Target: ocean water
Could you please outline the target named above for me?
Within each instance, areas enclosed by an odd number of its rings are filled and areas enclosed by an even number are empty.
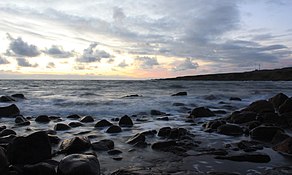
[[[280,92],[282,92],[289,96],[292,96],[292,82],[260,82],[255,81],[237,82],[207,81],[165,81],[157,80],[135,81],[118,81],[94,80],[90,81],[54,80],[0,80],[0,95],[11,95],[17,93],[23,93],[27,99],[14,102],[20,109],[21,113],[25,116],[35,116],[43,114],[51,115],[66,116],[72,114],[87,115],[91,115],[97,118],[112,117],[118,117],[124,115],[145,114],[149,114],[150,110],[154,109],[174,115],[184,115],[188,110],[198,106],[205,106],[215,110],[218,109],[224,109],[228,111],[241,108],[256,100],[267,99]],[[185,90],[188,94],[187,96],[171,96],[171,95]],[[239,102],[235,101],[229,101],[229,97],[238,97],[243,100]],[[134,94],[140,95],[138,97],[125,97]],[[0,103],[0,106],[5,106],[10,103]],[[174,103],[183,103],[178,106]]]

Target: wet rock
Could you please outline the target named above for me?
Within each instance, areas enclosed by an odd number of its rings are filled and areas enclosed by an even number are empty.
[[[143,134],[145,136],[154,136],[158,133],[157,132],[156,130],[147,130],[149,131],[144,131],[140,134]]]
[[[153,144],[152,144],[151,148],[154,150],[158,150],[163,151],[167,150],[168,148],[176,145],[176,142],[174,141],[160,141],[162,142],[157,142]]]
[[[36,117],[35,121],[39,123],[48,123],[52,120],[46,115],[38,115],[40,116]]]
[[[292,156],[292,137],[290,137],[288,138],[282,142],[273,147],[273,151],[274,150],[287,155]]]
[[[169,121],[169,117],[165,116],[167,117],[157,117],[156,120],[165,121]]]
[[[282,132],[283,131],[278,131],[274,136],[271,142],[271,144],[275,145],[280,143],[289,138],[291,137],[287,134]]]
[[[14,104],[11,105],[3,107],[0,107],[0,117],[14,117],[19,115],[20,113],[20,111],[18,107]]]
[[[230,97],[229,100],[232,101],[242,101],[242,99],[238,97]]]
[[[49,140],[51,144],[56,144],[54,145],[60,144],[58,143],[62,140],[56,135],[54,135],[48,134]]]
[[[258,114],[257,118],[255,119],[263,123],[274,123],[272,124],[279,122],[277,121],[281,120],[279,116],[278,115],[278,114],[270,112],[268,113],[264,113]]]
[[[99,121],[95,124],[95,127],[106,127],[114,125],[110,122],[104,119],[103,119]]]
[[[124,127],[132,127],[133,126],[133,122],[131,118],[128,116],[126,115],[122,117],[121,118],[119,121],[119,126]]]
[[[243,140],[241,141],[236,144],[238,148],[245,151],[245,152],[249,152],[258,150],[262,150],[263,149],[263,145],[260,143],[256,141],[251,141]]]
[[[107,153],[110,155],[117,155],[122,153],[122,151],[114,149],[115,150],[109,150]]]
[[[113,149],[114,149],[114,143],[113,141],[108,139],[103,139],[105,140],[101,140],[97,142],[92,143],[92,146],[93,150],[98,151],[107,151]]]
[[[12,140],[17,136],[15,135],[9,135],[1,137],[0,138],[0,145],[1,145],[4,146],[2,145],[8,146],[9,143],[13,141]]]
[[[24,175],[57,175],[55,170],[57,166],[58,162],[54,162],[52,161],[50,162],[42,162],[32,165],[25,165],[23,168]]]
[[[143,97],[138,95],[138,94],[131,94],[133,95],[128,95],[124,96],[124,98],[128,98],[137,97]]]
[[[122,130],[119,126],[115,125],[113,125],[109,127],[106,131],[108,133],[117,133],[122,132]]]
[[[224,110],[214,110],[213,113],[216,114],[226,114],[228,113]]]
[[[138,142],[134,144],[133,143],[133,147],[141,148],[145,148],[149,145],[144,141],[140,141]]]
[[[8,169],[9,163],[5,153],[5,151],[1,146],[0,148],[0,174],[1,174],[5,175],[8,171]]]
[[[226,124],[226,122],[222,120],[215,120],[211,121],[208,121],[206,124],[205,128],[208,129],[213,129],[217,130],[218,127],[222,125]]]
[[[113,121],[117,122],[121,119],[119,118],[112,118],[111,121]]]
[[[30,125],[30,123],[27,119],[22,116],[18,116],[15,118],[15,122],[17,126],[26,126]]]
[[[208,117],[215,116],[215,114],[209,109],[205,107],[199,107],[194,109],[193,109],[190,115],[190,117],[198,118],[201,117]]]
[[[8,96],[1,96],[0,98],[0,102],[14,102],[15,101],[12,97]]]
[[[187,131],[186,129],[182,128],[172,128],[168,137],[170,139],[178,139],[183,136],[186,135]]]
[[[0,137],[11,135],[17,135],[15,131],[10,129],[5,129],[0,132]]]
[[[80,119],[81,117],[80,116],[76,114],[73,114],[66,117],[69,119]]]
[[[223,125],[222,125],[217,128],[217,132],[221,134],[232,136],[238,136],[243,134],[243,130],[240,126],[232,124],[225,124]]]
[[[60,116],[56,116],[52,115],[54,116],[49,116],[49,118],[52,122],[52,120],[57,121],[62,121],[62,118]]]
[[[246,123],[252,121],[256,120],[257,114],[257,113],[250,111],[240,111],[242,112],[237,111],[233,113],[232,113],[230,117],[230,122],[238,124]]]
[[[80,121],[80,122],[85,123],[89,123],[94,122],[94,120],[92,116],[85,116],[81,118]]]
[[[291,175],[292,173],[292,166],[283,166],[281,167],[277,167],[267,170],[261,174],[265,175]]]
[[[76,154],[72,154],[63,158],[60,162],[60,163],[57,169],[57,174],[60,175],[100,175],[100,165],[98,160],[95,156],[91,155]]]
[[[176,106],[185,106],[185,104],[184,103],[180,103],[176,102],[178,103],[174,103],[171,105]]]
[[[24,95],[25,94],[14,94],[10,96],[13,96],[11,97],[22,99],[26,99]]]
[[[282,93],[280,93],[270,98],[268,101],[272,103],[275,109],[279,109],[279,108],[288,98],[288,96]]]
[[[262,123],[258,121],[250,121],[252,122],[245,123],[246,128],[250,131],[251,130],[261,125]]]
[[[250,134],[251,138],[257,140],[267,142],[271,142],[276,134],[279,132],[284,132],[284,130],[278,127],[268,126],[260,126],[258,127],[257,127],[252,130],[251,130]]]
[[[83,124],[79,122],[70,122],[69,125],[70,127],[74,128],[78,127],[83,126]]]
[[[281,106],[280,104],[279,110],[278,110],[280,114],[287,113],[291,113],[292,111],[292,98],[288,98]]]
[[[124,158],[120,156],[116,157],[114,157],[111,159],[118,161],[120,161]]]
[[[31,134],[25,137],[21,136],[20,137],[16,137],[8,146],[7,153],[9,161],[12,164],[34,164],[42,161],[51,158],[51,146],[47,133],[44,131],[40,131]]]
[[[54,126],[54,130],[58,131],[62,131],[71,129],[71,127],[66,124],[62,123],[58,123]]]
[[[242,110],[243,111],[251,111],[256,113],[271,112],[275,112],[274,107],[272,103],[265,100],[259,100],[257,101],[256,101],[252,103],[247,107]]]
[[[145,135],[139,133],[135,135],[129,139],[128,139],[126,143],[130,144],[134,144],[140,142],[145,142],[146,138]]]
[[[215,159],[222,159],[234,161],[245,162],[263,163],[267,163],[270,162],[271,159],[269,155],[262,153],[246,153],[242,154],[233,155],[223,156],[216,156]]]
[[[187,92],[179,92],[175,94],[170,95],[173,96],[187,96]]]
[[[165,137],[165,138],[169,136],[171,131],[171,128],[169,127],[164,127],[160,129],[158,133],[158,136],[161,137]]]
[[[66,139],[61,143],[60,147],[60,151],[61,153],[72,154],[77,153],[88,150],[91,146],[91,144],[88,138],[86,137],[75,137],[70,139]]]
[[[164,115],[167,114],[158,110],[151,110],[150,113],[151,115],[156,116],[160,115]]]
[[[0,126],[0,132],[4,130],[5,128],[6,130],[6,126],[4,125],[2,126]]]

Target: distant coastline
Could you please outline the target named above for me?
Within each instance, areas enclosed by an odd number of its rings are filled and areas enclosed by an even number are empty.
[[[169,78],[161,79],[159,80],[182,80],[197,81],[201,80],[206,81],[292,81],[292,67],[287,67],[285,68],[278,69],[264,70],[257,70],[246,72],[238,72],[229,73],[211,74],[202,75],[186,76],[182,76],[173,78]]]

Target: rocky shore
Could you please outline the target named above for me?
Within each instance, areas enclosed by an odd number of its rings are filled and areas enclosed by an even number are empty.
[[[77,114],[66,116],[49,116],[44,114],[37,116],[21,116],[21,110],[14,104],[7,105],[6,101],[12,103],[18,100],[28,100],[21,94],[1,97],[0,118],[0,175],[90,175],[109,174],[114,175],[177,174],[208,174],[213,175],[228,174],[232,175],[243,174],[285,175],[292,174],[292,139],[291,135],[292,123],[292,98],[280,93],[268,99],[255,101],[242,109],[235,110],[230,113],[223,110],[211,110],[206,107],[195,107],[179,118],[175,118],[166,111],[153,110],[147,115],[137,115],[98,119],[93,116],[81,116]],[[179,92],[171,96],[186,96],[188,92]],[[153,128],[156,123],[161,123],[165,127]],[[232,97],[229,101],[240,101],[240,98]],[[127,97],[139,97],[139,95],[132,96]],[[178,120],[183,122],[177,123]]]

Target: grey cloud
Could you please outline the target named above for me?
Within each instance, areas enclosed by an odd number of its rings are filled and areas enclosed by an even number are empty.
[[[16,59],[18,66],[23,67],[36,67],[39,65],[37,64],[32,64],[28,62],[25,58],[16,58]]]
[[[96,49],[96,48],[98,44],[99,43],[93,43],[86,49],[84,49],[82,56],[76,59],[79,62],[85,62],[89,63],[94,62],[99,62],[102,61],[100,60],[104,58],[108,59],[111,59],[113,56],[103,50],[100,50]]]
[[[190,58],[186,58],[183,62],[179,64],[172,69],[174,71],[182,71],[186,70],[197,69],[199,66],[199,64],[195,62]]]
[[[8,34],[7,35],[8,39],[10,40],[9,49],[8,51],[7,49],[7,53],[12,54],[12,52],[17,55],[21,56],[34,57],[38,56],[41,53],[35,45],[30,45],[27,43],[23,41],[21,37],[19,37],[16,39],[15,39]]]
[[[146,56],[144,57],[139,57],[135,58],[135,60],[138,64],[140,68],[145,69],[151,69],[155,66],[159,65],[158,60],[157,62],[157,58],[150,57],[146,57]]]
[[[45,53],[53,57],[58,58],[66,58],[71,57],[73,56],[73,52],[64,51],[63,47],[62,46],[52,45],[51,48],[45,50],[44,53]]]
[[[0,55],[0,65],[7,64],[11,63],[5,58]]]
[[[116,66],[123,68],[124,68],[128,66],[129,66],[124,59],[123,61]]]
[[[49,69],[54,68],[55,68],[55,64],[53,62],[49,62],[46,67]]]

